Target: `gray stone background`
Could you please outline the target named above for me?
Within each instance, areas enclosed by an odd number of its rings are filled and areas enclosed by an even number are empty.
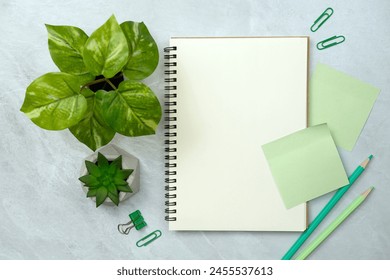
[[[188,0],[144,0],[80,1],[72,0],[52,1],[0,0],[0,80],[1,84],[0,99],[0,259],[279,259],[298,237],[298,233],[248,232],[169,232],[164,219],[163,132],[161,123],[155,136],[128,138],[118,135],[112,142],[141,159],[142,191],[119,207],[102,207],[95,209],[93,202],[87,199],[80,187],[78,177],[83,158],[92,152],[74,138],[69,131],[45,131],[36,126],[19,111],[23,101],[26,87],[37,77],[47,72],[58,71],[50,57],[47,46],[47,36],[44,24],[79,26],[89,34],[115,13],[119,22],[129,20],[145,22],[158,44],[160,51],[160,63],[155,73],[145,81],[163,102],[163,49],[168,43],[170,36],[251,36],[306,35],[311,36],[310,73],[318,62],[325,63],[380,88],[381,93],[354,150],[350,152],[339,150],[348,174],[370,153],[376,155],[369,168],[343,199],[320,229],[330,222],[351,200],[369,186],[374,185],[376,189],[363,206],[340,227],[310,258],[315,259],[390,259],[390,153],[389,149],[390,129],[390,31],[390,2],[385,0],[304,1],[270,0],[265,1],[245,0]],[[128,221],[128,214],[136,209],[141,209],[148,224],[144,230],[131,232],[129,236],[119,235],[116,224]],[[347,38],[343,44],[323,51],[315,49],[316,42],[334,35],[343,35]],[[312,33],[309,29],[313,22],[329,6],[334,8],[335,14],[318,32]],[[164,235],[148,247],[136,248],[135,242],[148,233],[159,228]],[[311,220],[332,194],[328,194],[309,203]]]

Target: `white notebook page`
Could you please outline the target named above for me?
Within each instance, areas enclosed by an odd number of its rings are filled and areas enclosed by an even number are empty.
[[[247,37],[243,38],[172,38],[169,45],[177,47],[177,76],[177,185],[176,197],[177,206],[176,221],[169,222],[170,230],[291,231],[304,231],[307,225],[305,204],[286,210],[274,182],[261,148],[261,145],[306,127],[307,115],[308,37]]]

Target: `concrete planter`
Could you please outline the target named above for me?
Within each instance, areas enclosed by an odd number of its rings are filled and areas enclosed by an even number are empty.
[[[140,187],[140,168],[139,161],[137,158],[123,150],[112,144],[110,144],[98,150],[89,156],[85,158],[82,164],[81,173],[80,177],[88,174],[85,164],[85,160],[93,162],[97,162],[98,152],[99,152],[105,156],[109,161],[113,161],[115,159],[122,154],[122,169],[132,169],[134,170],[127,180],[130,186],[133,191],[132,193],[119,192],[119,201],[121,202],[127,199],[135,194],[139,191]],[[107,197],[103,204],[110,205],[115,205],[111,200],[111,199]],[[88,188],[81,183],[83,191],[86,193],[88,192]],[[96,197],[91,197],[92,201],[96,201]]]

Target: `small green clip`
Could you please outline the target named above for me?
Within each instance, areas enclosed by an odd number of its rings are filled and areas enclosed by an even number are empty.
[[[137,220],[141,215],[142,218],[142,215],[140,211],[138,210],[135,211],[129,214],[129,217],[131,221],[133,221]]]
[[[119,224],[118,227],[118,231],[123,234],[129,234],[130,231],[134,226],[136,230],[140,230],[141,229],[147,225],[140,211],[138,210],[135,211],[129,214],[130,221],[128,223],[124,224]]]
[[[145,222],[143,217],[141,217],[134,222],[134,227],[135,225],[136,230],[140,230],[141,229],[147,225],[146,222]]]
[[[137,240],[136,246],[139,247],[146,246],[152,242],[160,237],[161,237],[162,233],[160,230],[155,230],[155,231],[149,234],[138,241]],[[151,236],[151,240],[150,238]]]
[[[320,50],[326,49],[331,47],[342,43],[345,41],[345,37],[343,36],[335,36],[331,37],[322,41],[317,44],[317,49]]]
[[[310,29],[312,32],[316,32],[332,15],[334,11],[333,10],[333,9],[329,7],[316,19],[314,23],[311,27]]]

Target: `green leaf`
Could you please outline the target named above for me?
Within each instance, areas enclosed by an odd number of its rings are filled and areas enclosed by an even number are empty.
[[[119,195],[117,191],[116,194],[114,194],[110,192],[108,192],[108,196],[117,207],[119,204]]]
[[[87,197],[95,197],[97,192],[97,189],[89,189],[87,193]]]
[[[122,155],[118,156],[113,162],[112,160],[111,166],[116,166],[117,169],[122,169]]]
[[[95,92],[94,92],[87,87],[85,87],[81,90],[81,94],[86,98],[93,97],[95,96]]]
[[[132,193],[133,192],[129,185],[128,184],[126,185],[119,185],[117,186],[117,190],[123,192],[128,192]]]
[[[150,88],[140,82],[128,80],[121,82],[117,90],[115,91],[106,92],[100,91],[96,93],[102,100],[102,106],[104,119],[116,132],[128,136],[137,136],[154,134],[161,117],[161,109],[160,104],[157,98]]]
[[[113,138],[116,132],[107,124],[102,116],[101,102],[90,89],[85,89],[82,93],[86,96],[88,96],[87,101],[87,110],[86,114],[82,120],[77,124],[69,128],[71,132],[79,141],[83,143],[87,146],[94,151],[99,148],[109,143]]]
[[[116,184],[109,184],[107,190],[108,188],[108,192],[115,195],[116,194],[117,196],[118,192],[117,189],[115,185]]]
[[[98,155],[98,160],[97,160],[99,168],[100,167],[105,167],[109,166],[109,164],[107,159],[104,155],[99,152]]]
[[[91,34],[84,47],[83,56],[85,65],[90,72],[96,76],[102,75],[107,78],[110,78],[116,75],[127,63],[129,55],[128,45],[124,34],[114,16],[111,16],[104,24]]]
[[[120,170],[117,174],[118,174],[118,178],[122,179],[123,180],[127,180],[128,177],[132,174],[134,170],[132,169],[122,169],[124,170]]]
[[[86,160],[85,163],[87,169],[89,174],[95,176],[93,177],[97,177],[101,176],[101,171],[98,166],[94,163]]]
[[[123,31],[129,46],[130,56],[128,61],[123,71],[126,77],[131,80],[141,80],[147,77],[153,73],[157,66],[159,61],[159,54],[157,45],[146,26],[143,22],[139,22],[125,21],[120,26]]]
[[[96,190],[96,207],[100,206],[105,200],[107,198],[108,192],[106,188],[102,187],[101,187]]]
[[[89,72],[86,67],[84,63],[82,55],[85,44],[88,38],[87,34],[84,31],[77,27],[69,26],[56,26],[45,24],[48,32],[48,42],[50,54],[54,62],[61,71],[71,74],[77,75],[81,75],[85,74]]]
[[[61,130],[77,124],[85,115],[87,108],[87,102],[84,96],[80,94],[80,87],[86,79],[65,73],[48,73],[33,81],[27,88],[24,102],[21,109],[34,123],[42,128],[50,130]]]
[[[108,174],[113,177],[116,175],[117,171],[119,171],[119,168],[118,170],[117,166],[110,164],[110,165],[107,170],[107,174]]]
[[[115,177],[114,180],[115,185],[120,186],[128,185],[128,182],[123,179],[119,177]]]
[[[85,175],[83,176],[78,179],[86,185],[86,186],[91,187],[96,187],[100,185],[100,183],[95,176],[91,175]]]

